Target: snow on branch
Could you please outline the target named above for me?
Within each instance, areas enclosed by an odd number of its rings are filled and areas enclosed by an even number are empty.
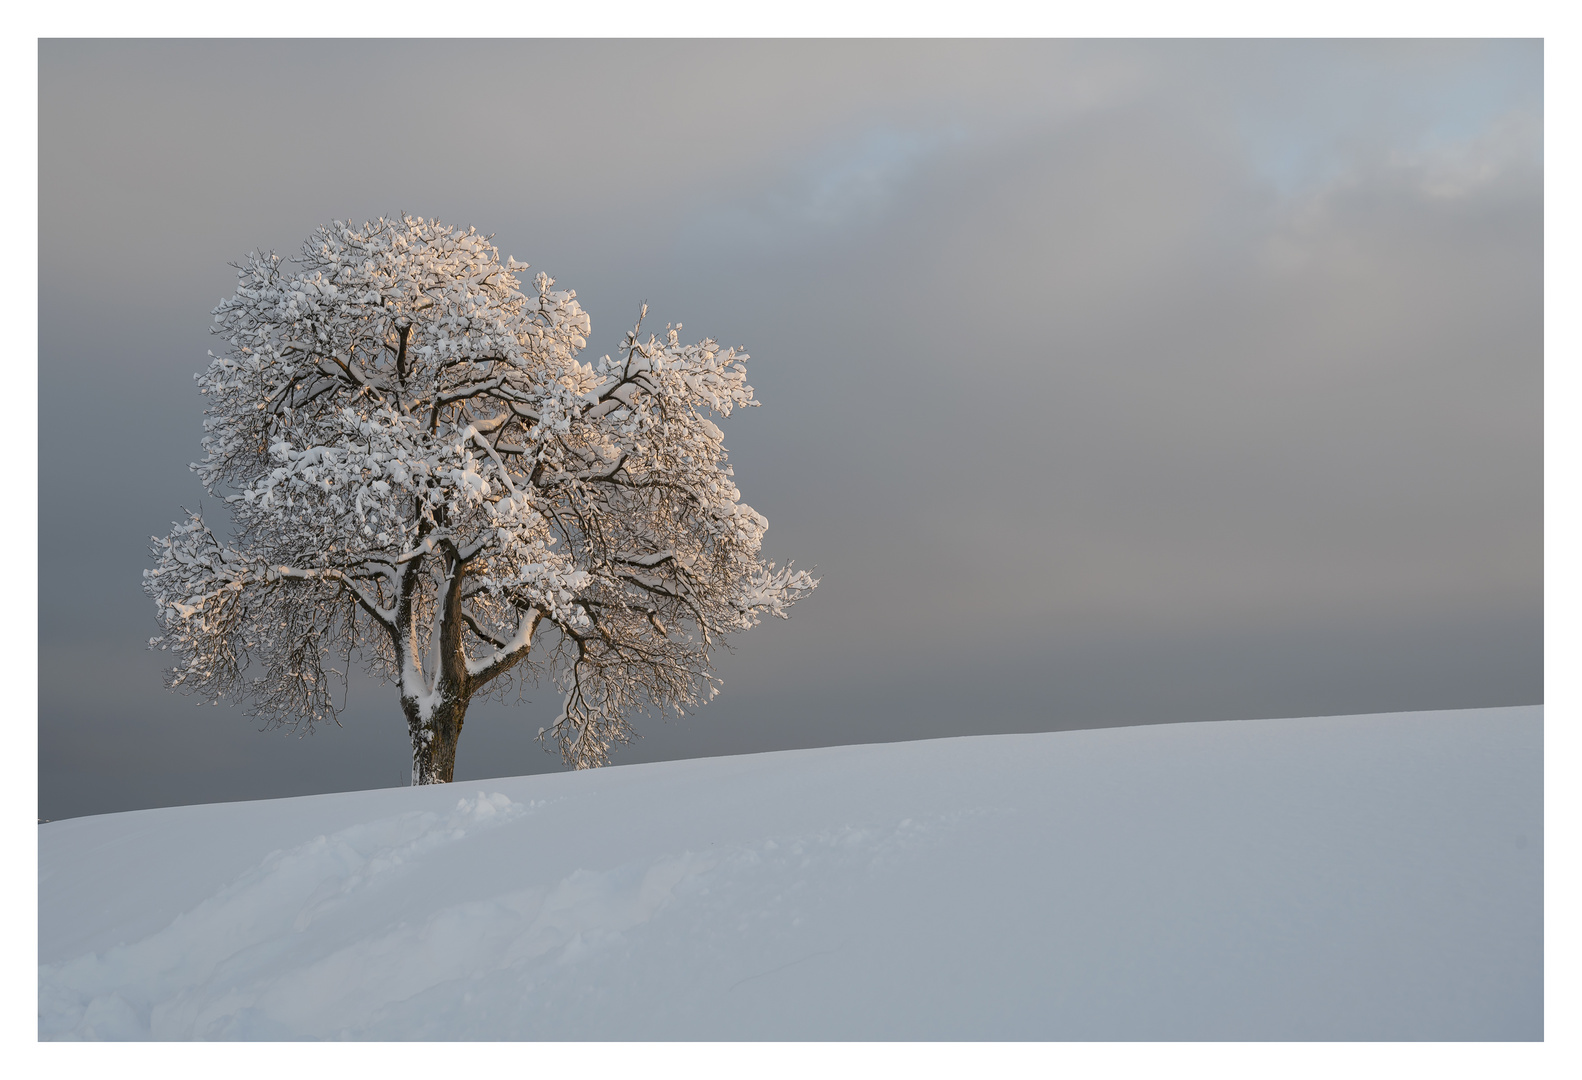
[[[144,574],[164,631],[153,644],[173,654],[170,684],[212,697],[245,698],[269,722],[309,725],[336,715],[331,688],[355,654],[377,675],[397,683],[416,747],[433,745],[436,726],[541,649],[568,699],[549,735],[573,765],[599,765],[631,732],[627,717],[634,711],[688,709],[717,692],[708,657],[719,637],[784,611],[818,584],[805,571],[776,570],[759,557],[767,521],[740,501],[716,419],[757,404],[746,378],[747,353],[706,340],[684,344],[678,324],[645,336],[640,318],[612,357],[581,361],[592,324],[575,295],[541,272],[526,286],[485,235],[413,216],[355,225],[339,222],[315,230],[294,259],[252,252],[238,264],[236,293],[213,311],[218,348],[196,383],[207,401],[202,458],[192,468],[231,517],[225,541],[195,514],[154,545],[155,567]]]

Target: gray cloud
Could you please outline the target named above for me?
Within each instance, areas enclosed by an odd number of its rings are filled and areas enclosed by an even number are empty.
[[[654,318],[748,347],[763,407],[724,425],[746,499],[769,517],[771,555],[819,566],[826,585],[785,623],[755,630],[722,662],[726,695],[690,723],[654,726],[618,760],[1093,723],[1528,703],[1542,699],[1542,55],[1540,43],[558,42],[44,42],[40,56],[40,813],[51,817],[161,803],[396,783],[406,740],[389,688],[354,685],[345,728],[298,741],[256,734],[236,712],[197,709],[160,689],[140,579],[146,539],[202,495],[184,467],[196,455],[208,309],[233,287],[227,263],[254,246],[292,250],[317,222],[406,210],[474,224],[577,291],[594,318],[593,351],[608,351],[646,299]],[[461,747],[460,776],[557,768],[530,743],[553,692],[525,707],[476,709]]]

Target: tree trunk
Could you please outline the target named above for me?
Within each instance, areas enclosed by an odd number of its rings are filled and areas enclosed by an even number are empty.
[[[447,697],[424,723],[417,714],[416,703],[408,699],[404,701],[413,747],[413,784],[450,783],[453,779],[457,746],[468,702],[465,698]]]
[[[444,579],[437,599],[433,633],[438,639],[430,642],[435,670],[431,673],[438,700],[426,717],[420,702],[427,695],[420,692],[408,696],[407,673],[403,673],[402,702],[413,746],[413,785],[452,782],[456,751],[467,706],[473,689],[462,644],[462,618],[461,595],[463,577],[460,557],[453,544],[446,540],[441,545]],[[403,602],[400,633],[396,634],[398,650],[404,645],[412,650],[413,674],[421,689],[423,676],[416,637],[413,632],[411,597],[416,590],[421,559],[414,559],[403,579]],[[435,518],[441,527],[445,520],[442,510]]]
[[[478,674],[470,672],[461,634],[466,616],[461,604],[465,570],[452,542],[443,542],[445,578],[437,603],[439,608],[433,632],[439,636],[432,653],[433,676],[438,701],[426,717],[421,703],[430,697],[419,657],[422,651],[412,623],[412,596],[417,592],[419,559],[413,560],[403,578],[400,614],[392,639],[398,653],[407,650],[402,673],[401,700],[413,746],[412,784],[452,783],[457,747],[469,699],[525,657],[540,614],[535,608],[526,608],[519,618],[527,620],[527,643],[505,658],[483,668]]]

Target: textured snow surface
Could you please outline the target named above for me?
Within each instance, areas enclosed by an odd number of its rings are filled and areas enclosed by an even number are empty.
[[[48,823],[40,827],[39,1034],[42,1039],[1542,1039],[1542,708],[1526,708],[1161,726],[936,740],[672,762],[442,786],[152,810]]]

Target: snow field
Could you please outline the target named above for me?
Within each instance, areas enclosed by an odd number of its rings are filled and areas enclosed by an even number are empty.
[[[440,786],[141,811],[40,826],[39,1038],[74,1039],[1542,1039],[1542,708],[1531,708],[1176,725],[844,747],[663,763]]]

